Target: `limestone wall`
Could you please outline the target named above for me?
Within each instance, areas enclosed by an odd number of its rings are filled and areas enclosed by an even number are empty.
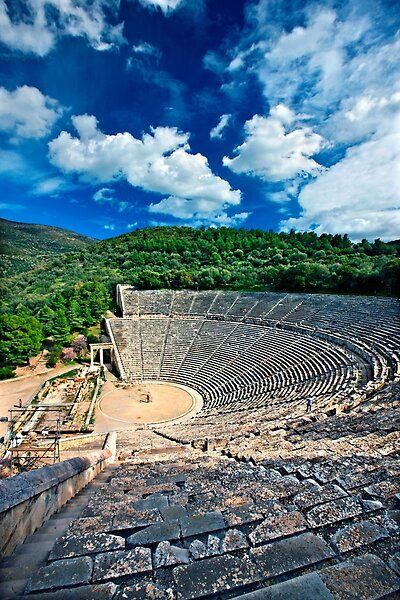
[[[112,432],[108,436],[102,450],[90,453],[84,457],[77,457],[25,473],[0,481],[0,558],[11,554],[16,546],[20,544],[54,514],[70,499],[83,488],[100,472],[110,463],[115,462],[116,450],[116,433]]]

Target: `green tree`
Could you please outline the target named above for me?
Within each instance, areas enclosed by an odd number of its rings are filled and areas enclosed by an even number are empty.
[[[20,315],[4,314],[0,316],[0,364],[5,365],[10,364],[17,365],[26,363],[30,357],[35,356],[40,352],[43,338],[43,333],[41,324],[35,317],[24,314]]]

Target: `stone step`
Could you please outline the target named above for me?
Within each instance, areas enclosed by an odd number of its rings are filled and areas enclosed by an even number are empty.
[[[334,597],[317,573],[309,573],[277,584],[238,596],[235,596],[234,600],[309,600],[313,599],[318,600],[333,600]]]

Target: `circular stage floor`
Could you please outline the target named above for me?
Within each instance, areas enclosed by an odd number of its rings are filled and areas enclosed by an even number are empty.
[[[190,416],[199,410],[202,404],[200,394],[188,387],[166,382],[147,381],[122,388],[116,386],[108,380],[104,385],[103,390],[97,405],[95,423],[95,431],[106,431],[129,428],[136,425],[161,423],[167,421],[173,421]],[[150,402],[146,402],[148,392],[150,396]]]

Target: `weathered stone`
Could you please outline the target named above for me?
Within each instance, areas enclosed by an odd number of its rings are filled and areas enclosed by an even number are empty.
[[[329,483],[325,485],[321,486],[313,480],[307,480],[302,483],[302,488],[298,494],[293,498],[294,503],[303,509],[310,508],[314,506],[346,496],[346,492],[337,485]]]
[[[387,501],[394,499],[400,490],[400,481],[394,479],[392,480],[386,480],[368,487],[364,488],[364,492],[371,498],[378,498]]]
[[[66,536],[58,539],[54,545],[48,560],[54,560],[76,556],[86,555],[95,553],[121,549],[125,549],[125,541],[122,537],[106,533],[90,533],[82,535]]]
[[[98,581],[116,578],[137,573],[147,572],[152,570],[151,550],[147,548],[136,547],[135,549],[127,551],[115,551],[96,556],[93,575],[93,580]]]
[[[75,535],[79,536],[84,535],[90,533],[101,532],[105,532],[112,529],[112,520],[105,518],[101,516],[96,516],[94,517],[90,517],[80,518],[73,521],[70,525],[67,530],[66,535]]]
[[[320,600],[333,600],[333,596],[317,573],[312,573],[303,575],[281,583],[236,597],[237,600],[307,600],[311,599]]]
[[[297,511],[293,511],[271,517],[265,520],[250,533],[249,538],[252,544],[255,545],[278,538],[289,536],[307,529],[307,523],[302,514]]]
[[[368,521],[361,522],[352,524],[336,532],[331,541],[340,553],[345,553],[356,548],[368,545],[388,536],[388,532],[386,529]]]
[[[400,575],[400,552],[398,552],[392,556],[389,560],[389,564],[392,569],[399,575]]]
[[[165,521],[181,520],[187,517],[187,511],[182,505],[176,504],[178,505],[169,506],[165,508],[161,508],[160,511],[162,516]]]
[[[371,554],[322,569],[319,573],[323,581],[335,597],[358,600],[369,600],[373,598],[381,598],[394,593],[400,589],[400,580],[398,576],[385,565],[381,559],[374,555]]]
[[[145,511],[139,511],[122,506],[120,510],[117,511],[113,519],[112,528],[114,530],[127,529],[131,529],[148,526],[162,521],[161,513],[157,510]]]
[[[225,528],[225,522],[222,513],[217,511],[213,511],[197,516],[187,517],[181,520],[182,533],[183,537],[189,537],[218,530]]]
[[[305,533],[300,535],[255,548],[250,551],[259,566],[265,578],[272,577],[286,573],[321,562],[334,556],[334,552],[321,537],[311,533]]]
[[[87,556],[56,561],[47,566],[39,568],[28,583],[27,591],[30,592],[45,590],[51,590],[61,588],[71,587],[75,585],[89,583],[92,572],[92,559]]]
[[[240,507],[230,508],[223,512],[224,519],[227,526],[234,527],[253,522],[260,521],[263,519],[263,514],[255,509],[249,505]]]
[[[134,508],[139,511],[145,511],[154,509],[159,510],[164,509],[168,507],[168,498],[158,493],[156,494],[152,494],[144,499],[139,500],[134,503]]]
[[[367,513],[377,511],[382,509],[383,508],[383,504],[379,501],[375,500],[361,500],[362,507],[365,513],[366,512]]]
[[[116,597],[119,587],[115,584],[109,581],[108,583],[95,585],[85,585],[74,588],[66,589],[65,588],[57,591],[39,593],[30,597],[39,600],[109,600]]]
[[[307,515],[307,520],[311,526],[316,528],[328,525],[337,522],[348,519],[361,514],[362,510],[360,502],[356,498],[350,497],[348,498],[344,498],[321,505],[310,510]]]
[[[245,535],[240,531],[236,529],[229,529],[222,540],[221,545],[221,553],[230,552],[248,547],[248,544]]]
[[[149,581],[150,582],[141,582],[123,587],[115,597],[115,600],[173,600],[172,589],[163,590],[160,586]]]
[[[179,598],[186,600],[202,597],[208,594],[214,594],[224,590],[232,589],[246,585],[257,579],[258,576],[250,560],[246,557],[239,558],[227,554],[225,555],[194,562],[186,566],[177,567],[173,570],[173,574]]]
[[[214,556],[220,554],[220,540],[217,536],[211,535],[208,536],[207,545],[207,555],[210,556]]]
[[[160,522],[145,528],[133,534],[127,538],[127,547],[132,548],[139,545],[157,543],[166,540],[177,540],[180,536],[180,529],[178,521],[171,521],[169,522]]]
[[[189,547],[189,551],[192,557],[196,560],[204,558],[207,556],[207,548],[205,544],[199,540],[195,540],[190,543]]]
[[[156,549],[154,557],[154,564],[155,568],[158,568],[180,564],[185,564],[189,563],[189,551],[185,549],[176,546],[172,546],[168,541],[160,542]]]

